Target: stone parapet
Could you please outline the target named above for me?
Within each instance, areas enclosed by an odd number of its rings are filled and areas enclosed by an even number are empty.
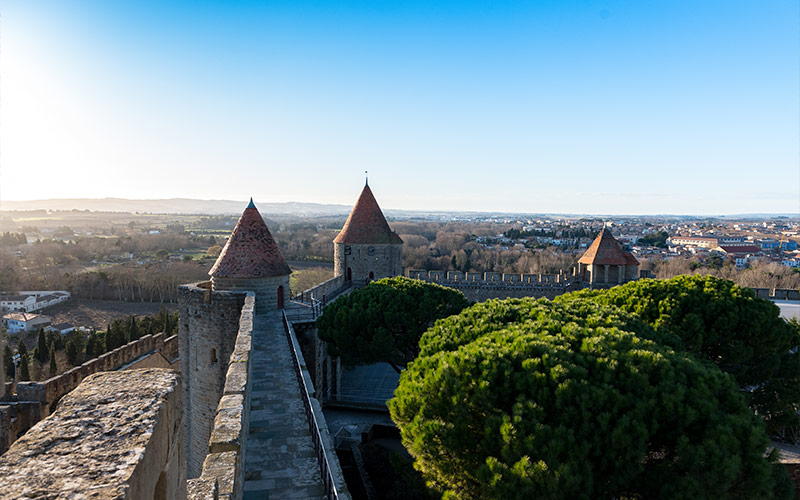
[[[190,478],[199,477],[202,472],[203,462],[208,452],[208,445],[218,405],[223,394],[230,360],[235,349],[240,330],[252,330],[252,316],[255,305],[255,293],[249,292],[212,290],[211,282],[181,285],[178,290],[179,306],[180,365],[184,378],[184,398],[186,409],[185,421],[187,454],[187,471]]]
[[[240,500],[243,494],[244,478],[244,459],[249,428],[249,417],[252,386],[252,365],[251,361],[252,339],[256,297],[251,293],[245,299],[239,321],[239,328],[227,366],[227,370],[221,397],[217,406],[208,442],[207,454],[204,458],[199,482],[191,486],[192,491],[190,498],[202,499],[207,498],[215,498],[230,500]],[[213,488],[218,490],[214,497]]]
[[[186,480],[182,425],[183,407],[180,375],[172,370],[148,369],[100,373],[88,377],[73,391],[64,397],[54,413],[33,427],[0,458],[0,491],[5,498],[56,498],[135,499],[149,498],[182,500],[186,498]]]
[[[296,296],[296,299],[302,302],[309,302],[316,301],[325,302],[330,300],[348,286],[344,275],[338,275],[311,288],[303,291]]]
[[[8,398],[8,404],[15,403],[14,407],[9,411],[10,419],[0,418],[0,436],[5,436],[5,439],[0,438],[0,454],[18,438],[16,437],[40,420],[53,412],[62,397],[77,387],[86,377],[99,372],[117,370],[134,360],[141,359],[151,356],[177,357],[178,343],[177,335],[168,336],[163,333],[153,335],[149,334],[71,369],[59,375],[41,382],[19,382],[16,387],[16,396]],[[7,402],[0,402],[0,407],[5,406]]]

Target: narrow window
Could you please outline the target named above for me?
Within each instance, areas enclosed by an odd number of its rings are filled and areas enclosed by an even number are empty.
[[[218,363],[217,362],[217,354],[216,349],[212,348],[211,351],[210,356],[210,360],[212,364]]]

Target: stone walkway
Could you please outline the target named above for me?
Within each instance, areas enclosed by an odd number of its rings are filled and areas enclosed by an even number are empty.
[[[253,335],[253,385],[251,398],[250,429],[246,446],[244,500],[324,499],[324,490],[309,430],[288,344],[279,311],[256,316]]]

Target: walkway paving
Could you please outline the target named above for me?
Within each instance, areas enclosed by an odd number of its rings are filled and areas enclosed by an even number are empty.
[[[245,467],[244,500],[324,499],[324,489],[300,395],[300,390],[294,370],[290,352],[279,311],[266,314],[256,316],[253,335],[253,384],[251,400],[250,427],[246,448]]]

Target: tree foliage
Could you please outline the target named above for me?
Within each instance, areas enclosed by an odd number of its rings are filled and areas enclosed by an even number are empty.
[[[402,277],[381,279],[338,299],[326,308],[317,322],[320,338],[329,343],[330,355],[339,356],[346,365],[366,364],[384,362],[391,364],[398,372],[418,355],[420,335],[436,320],[460,312],[469,303],[461,292],[434,284]]]
[[[527,299],[483,302],[438,322],[422,336],[420,356],[404,370],[389,409],[418,468],[446,498],[558,498],[583,499],[640,498],[776,498],[793,494],[785,471],[765,456],[768,440],[762,422],[750,411],[732,379],[716,367],[654,340],[659,334],[637,318],[612,307],[577,299],[564,303]]]
[[[669,280],[641,280],[602,291],[583,291],[558,297],[556,301],[565,302],[588,296],[598,303],[613,305],[636,315],[654,328],[661,335],[678,336],[682,342],[682,348],[709,360],[734,377],[738,385],[748,393],[750,404],[757,414],[763,417],[773,432],[789,426],[797,428],[800,405],[800,332],[780,317],[779,309],[773,302],[755,297],[752,290],[740,287],[730,281],[708,276],[678,276]]]

